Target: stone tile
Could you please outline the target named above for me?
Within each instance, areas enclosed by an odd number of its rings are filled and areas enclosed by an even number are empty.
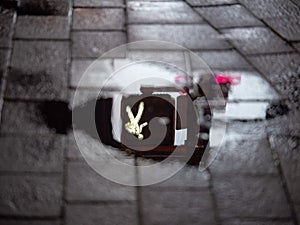
[[[258,17],[262,19],[270,18],[289,17],[289,16],[294,17],[297,15],[300,15],[298,6],[291,1],[281,0],[240,0],[240,2],[246,6],[248,8]]]
[[[151,2],[174,2],[181,1],[183,0],[151,0]],[[133,1],[142,2],[149,2],[149,0],[127,0],[130,2],[135,2]]]
[[[299,101],[299,93],[300,83],[298,82],[299,72],[299,68],[300,58],[298,54],[290,53],[292,54],[280,54],[264,56],[249,57],[249,59],[254,65],[256,67],[267,77],[279,91],[283,97],[287,98],[290,102],[297,105]]]
[[[95,62],[94,60],[82,59],[75,59],[72,61],[71,70],[71,86],[74,87],[102,87],[105,81],[105,79],[109,77],[113,72],[113,64],[112,60],[108,59],[99,60]],[[95,63],[92,68],[88,68],[94,61]]]
[[[298,43],[294,43],[293,45],[298,51],[299,53],[300,51],[300,42],[296,42]]]
[[[0,80],[3,75],[7,64],[8,54],[8,50],[4,49],[0,49]]]
[[[210,167],[213,174],[257,174],[277,174],[277,169],[274,164],[271,153],[267,138],[255,138],[247,136],[239,135],[227,135],[216,158]]]
[[[257,224],[262,225],[292,225],[294,224],[291,220],[286,222],[287,221],[278,221],[270,219],[270,221],[256,220],[251,219],[251,221],[250,221],[246,219],[245,220],[241,219],[237,219],[237,220],[226,221],[221,224],[226,225],[259,225]]]
[[[95,60],[87,59],[74,59],[72,60],[71,69],[71,86],[73,87],[77,87],[80,80],[84,74],[85,72],[88,68],[93,62]],[[95,82],[95,79],[91,79],[94,80]]]
[[[12,8],[16,8],[17,6],[17,1],[15,0],[2,0],[1,3],[1,7],[9,9]]]
[[[62,100],[66,98],[68,73],[67,72],[67,65],[68,45],[64,42],[38,41],[15,41],[12,57],[11,67],[8,79],[6,97],[10,98],[27,99],[58,99]]]
[[[74,7],[125,7],[124,5],[124,1],[122,0],[100,0],[102,1],[96,0],[74,0]]]
[[[231,46],[225,41],[221,39],[219,34],[213,29],[207,25],[130,25],[128,29],[129,37],[130,42],[134,41],[147,40],[156,40],[167,41],[175,43],[183,46],[190,49],[227,49]]]
[[[87,89],[83,88],[83,89],[78,88],[76,91],[77,92],[78,92],[75,99],[75,91],[76,90],[71,90],[70,93],[69,104],[69,108],[74,109],[72,108],[79,107],[80,107],[88,102],[92,100],[96,100],[99,94],[99,90],[95,89]]]
[[[268,25],[274,29],[277,32],[284,38],[287,40],[292,41],[299,41],[300,39],[300,14],[296,17],[291,17],[293,16],[277,18],[272,18],[264,19]]]
[[[212,204],[212,200],[210,194],[208,190],[196,191],[187,190],[183,191],[174,191],[166,189],[162,190],[154,190],[150,188],[143,187],[141,193],[143,216],[143,221],[144,225],[153,224],[215,224],[214,217],[214,213]]]
[[[263,138],[267,137],[267,124],[266,124],[263,122],[254,122],[250,121],[244,122],[239,121],[235,121],[226,124],[226,133],[230,139],[231,136],[232,138],[237,137],[245,137],[245,139],[256,139]]]
[[[110,148],[105,149],[99,145],[99,138],[97,133],[96,136],[92,136],[92,134],[88,131],[84,129],[74,129],[68,133],[68,140],[67,157],[71,160],[79,161],[83,158],[82,154],[85,154],[86,158],[97,157],[101,157],[100,161],[104,159],[107,160],[110,158],[107,156],[114,156],[119,160],[123,160],[127,163],[134,164],[134,159],[132,155],[128,155],[127,153],[116,148]],[[92,92],[84,90],[82,98],[89,98],[91,93]],[[75,110],[79,108],[76,107],[81,107],[81,105],[75,107]],[[109,151],[109,155],[106,154],[107,151]],[[88,100],[82,100],[83,101],[90,101]]]
[[[79,160],[77,159],[83,160],[83,157],[77,145],[74,134],[72,133],[74,132],[69,132],[68,137],[67,155],[67,158],[71,160]]]
[[[60,223],[60,222],[56,220],[52,221],[42,220],[26,220],[22,221],[17,219],[12,219],[14,220],[8,219],[10,220],[1,219],[0,221],[0,225],[59,225]]]
[[[255,15],[262,19],[277,32],[283,37],[288,40],[299,40],[300,32],[299,24],[300,19],[299,6],[292,1],[278,0],[271,1],[273,0],[266,0],[262,1],[258,0],[250,1],[252,0],[241,0],[241,2],[247,6]]]
[[[69,34],[68,23],[68,18],[64,16],[37,16],[19,15],[15,26],[15,30],[14,37],[17,38],[49,39],[68,39]]]
[[[237,0],[187,0],[188,4],[189,3],[193,6],[202,6],[217,5],[221,5],[232,4],[237,3]]]
[[[191,167],[185,167],[182,169],[177,173],[173,176],[166,180],[154,186],[163,187],[169,187],[174,188],[179,187],[177,188],[186,187],[196,187],[194,188],[208,187],[209,185],[209,181],[210,177],[207,171],[201,171],[196,167],[197,168]]]
[[[70,201],[80,200],[83,201],[102,201],[135,200],[136,198],[135,188],[118,184],[108,180],[97,173],[84,162],[73,162],[68,164],[68,169],[67,192],[67,199]],[[129,177],[127,179],[133,179],[135,178]]]
[[[286,115],[279,117],[273,119],[268,121],[267,130],[268,134],[271,135],[280,135],[284,134],[290,136],[300,137],[300,114],[299,110],[294,110],[292,111]]]
[[[34,103],[16,102],[5,101],[4,103],[2,115],[1,133],[49,133],[50,131],[45,122],[40,109],[42,104],[38,103]]]
[[[285,42],[277,36],[273,32],[266,28],[256,27],[252,28],[241,28],[227,29],[221,30],[226,36],[233,44],[238,49],[245,54],[256,54],[267,53],[286,52],[292,50],[290,46]]]
[[[238,27],[247,26],[259,26],[263,24],[243,7],[244,6],[238,5],[229,5],[229,6],[207,7],[201,8],[197,8],[197,11],[216,28]]]
[[[0,176],[1,187],[0,188],[0,199],[1,197],[0,213],[1,215],[22,216],[59,216],[60,214],[62,193],[62,178],[54,176],[33,176],[23,175],[21,176]]]
[[[277,54],[262,56],[249,56],[248,58],[256,68],[270,80],[275,83],[279,82],[283,79],[287,80],[287,76],[289,72],[289,71],[293,69],[293,65],[296,65],[300,63],[300,58],[299,54],[295,53],[290,53],[288,54]]]
[[[79,8],[75,8],[73,12],[73,29],[76,30],[120,30],[124,28],[125,17],[124,10],[122,9],[115,9],[107,8],[99,9]]]
[[[175,190],[184,190],[187,188],[204,188],[209,186],[209,182],[210,176],[207,171],[200,171],[198,167],[193,167],[187,166],[182,168],[176,173],[172,176],[162,181],[162,182],[151,185],[149,188],[155,188],[156,191],[162,188],[166,189]],[[178,171],[178,163],[174,162],[167,163],[161,164],[157,167],[152,169],[151,176],[155,178],[155,177],[160,178],[160,174],[170,174],[174,171]],[[150,159],[140,158],[137,160],[138,166],[148,166],[153,164],[158,162]],[[142,176],[147,173],[142,171],[138,169],[139,171],[139,180],[141,181]],[[150,177],[150,174],[147,174],[147,177]]]
[[[93,137],[83,130],[74,130],[68,133],[68,137],[67,156],[70,161],[74,161],[79,162],[84,160],[83,153],[86,159],[90,160],[91,158],[95,160],[96,159],[100,160],[99,166],[103,165],[102,164],[102,160],[110,160],[112,159],[108,156],[112,156],[119,161],[129,165],[135,165],[134,158],[134,154],[129,154],[116,148],[108,148],[104,149],[101,145],[100,147],[99,144],[98,136],[95,138]],[[133,178],[128,174],[126,178],[133,180],[135,176]],[[74,138],[76,134],[76,139]],[[133,170],[129,172],[134,172]],[[107,153],[108,151],[109,155]],[[87,94],[89,93],[84,93]]]
[[[219,69],[224,70],[224,69],[228,70],[243,69],[251,69],[251,67],[244,58],[244,57],[237,52],[233,50],[227,50],[225,51],[197,51],[196,54],[203,59],[205,63],[207,63],[208,66],[213,69]]]
[[[52,135],[42,136],[38,135],[17,136],[3,135],[0,137],[1,153],[2,157],[0,159],[0,171],[7,171],[30,172],[62,172],[63,168],[63,164],[64,140],[62,135]]]
[[[191,8],[184,2],[129,2],[127,10],[128,10],[128,22],[138,24],[156,23],[160,24],[165,23],[202,23],[203,21],[201,17]],[[148,15],[151,14],[151,16]]]
[[[257,217],[270,218],[274,217],[281,218],[291,217],[286,198],[278,177],[265,176],[251,177],[232,176],[228,175],[227,176],[215,177],[213,180],[214,190],[216,198],[218,210],[221,218],[232,218],[234,217],[243,218]]]
[[[300,143],[299,138],[295,137],[287,137],[271,136],[270,140],[272,148],[276,150],[278,154],[284,176],[287,182],[288,188],[294,203],[300,204],[300,192],[299,194],[300,186],[300,156],[299,147]]]
[[[299,107],[299,100],[300,102],[299,95],[300,84],[299,82],[295,83],[293,82],[294,78],[291,81],[279,83],[274,84],[275,88],[280,92],[283,97],[289,100],[289,104],[292,104],[294,108],[295,107]]]
[[[63,15],[67,16],[68,15],[69,1],[67,0],[42,0],[38,1],[32,0],[20,0],[18,4],[18,13],[20,14],[33,15]]]
[[[72,49],[72,57],[75,58],[96,58],[100,56],[104,53],[118,46],[126,43],[126,38],[125,33],[121,32],[74,32],[73,35],[72,40],[73,44]]]
[[[13,11],[5,9],[0,8],[0,22],[1,20],[0,27],[0,47],[6,47],[6,48],[11,46],[11,28],[13,20]]]
[[[153,50],[132,50],[128,52],[127,57],[129,59],[133,61],[145,60],[149,60],[165,62],[176,66],[181,69],[185,71],[186,69],[184,51],[162,50],[157,51]]]
[[[119,204],[115,204],[95,205],[68,205],[66,209],[66,215],[67,225],[83,225],[81,224],[90,225],[99,224],[112,225],[116,224],[133,225],[137,225],[137,211],[136,207],[137,207],[134,203],[130,204],[131,203],[125,204],[123,203]]]
[[[300,204],[298,205],[296,205],[295,208],[297,219],[299,222],[300,218]]]

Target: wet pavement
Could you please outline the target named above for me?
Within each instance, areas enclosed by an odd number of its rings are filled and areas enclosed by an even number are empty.
[[[300,147],[299,76],[300,12],[298,0],[157,0],[153,1],[133,0],[79,0],[67,1],[43,0],[38,2],[31,0],[2,0],[0,4],[0,107],[1,111],[0,138],[0,225],[23,224],[42,225],[142,224],[235,224],[248,225],[261,224],[300,225]],[[158,184],[140,187],[117,184],[99,175],[87,164],[77,146],[74,136],[81,137],[81,144],[92,157],[97,153],[97,144],[94,139],[79,129],[70,130],[70,112],[67,107],[73,108],[93,98],[97,89],[102,85],[105,75],[91,70],[84,82],[79,82],[83,73],[96,58],[111,49],[127,42],[152,39],[174,42],[190,49],[204,60],[215,74],[239,75],[241,80],[229,93],[226,110],[227,120],[219,120],[223,115],[215,111],[216,127],[212,129],[211,152],[219,134],[218,123],[226,123],[226,134],[217,157],[206,170],[193,166],[185,167],[172,177]],[[186,53],[165,48],[159,54],[155,51],[134,48],[125,55],[102,60],[107,74],[135,59],[144,58],[176,63],[180,69],[186,70],[195,76],[202,73],[204,69],[201,65],[186,61]],[[151,159],[134,158],[128,153],[114,152],[113,156],[130,165],[146,165],[154,163]],[[141,171],[137,170],[123,175],[123,179],[137,184],[142,183]],[[171,163],[160,167],[152,176],[175,170],[178,165]],[[274,118],[266,120],[266,110],[273,105]],[[49,118],[49,110],[54,104],[58,117]],[[76,87],[81,96],[73,102]],[[119,91],[120,86],[112,85],[109,90]],[[106,164],[104,157],[100,163]],[[53,121],[61,121],[56,125]]]

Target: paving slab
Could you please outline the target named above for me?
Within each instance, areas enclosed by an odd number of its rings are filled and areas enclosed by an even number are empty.
[[[47,125],[41,113],[41,109],[42,105],[41,103],[19,102],[13,102],[5,101],[4,103],[2,115],[2,123],[0,129],[0,133],[25,133],[23,134],[30,133],[48,133],[52,132]]]
[[[59,216],[60,214],[62,193],[62,177],[52,176],[33,176],[25,175],[15,176],[1,175],[0,178],[1,185],[0,190],[1,201],[0,212],[1,215],[22,216]]]
[[[274,84],[275,88],[280,92],[282,96],[289,100],[289,103],[293,105],[293,107],[299,107],[299,93],[300,83],[295,83],[292,81],[296,79],[292,79],[291,81],[287,82],[278,83]]]
[[[227,49],[231,47],[226,41],[222,40],[220,36],[214,29],[207,25],[129,25],[128,29],[129,39],[130,42],[134,41],[147,40],[159,40],[172,42],[193,50],[200,49]]]
[[[268,142],[267,138],[254,137],[239,135],[234,135],[230,134],[225,136],[225,139],[218,154],[216,158],[213,162],[210,167],[213,174],[273,174],[277,174],[277,169],[273,161],[270,148]]]
[[[72,162],[68,164],[67,173],[68,173],[67,188],[67,197],[68,201],[74,201],[78,200],[83,201],[132,201],[136,199],[136,195],[135,188],[118,184],[108,180],[97,173],[84,162]],[[127,175],[130,180],[135,178],[130,177]],[[126,174],[123,175],[126,176]]]
[[[100,60],[95,63],[97,64],[93,64],[93,68],[89,68],[89,67],[94,61],[95,60],[83,59],[75,59],[72,61],[71,70],[71,86],[73,87],[86,88],[98,88],[103,86],[105,79],[109,77],[113,72],[113,62],[111,59],[107,59],[101,60],[101,63],[102,64],[98,63]]]
[[[279,117],[273,119],[268,121],[267,129],[267,133],[270,135],[280,135],[284,134],[288,136],[291,136],[300,137],[300,114],[299,110],[296,110],[292,108],[292,110],[286,115]]]
[[[223,225],[259,225],[257,224],[262,225],[292,225],[294,224],[292,220],[284,221],[278,221],[270,219],[271,220],[267,221],[256,219],[251,219],[251,221],[247,221],[247,219],[235,219],[237,220],[233,220],[222,222]]]
[[[92,8],[94,9],[88,8],[75,8],[73,12],[73,20],[72,24],[73,30],[120,30],[124,29],[125,17],[124,11],[123,9],[101,8]]]
[[[295,208],[297,219],[299,222],[300,218],[300,204],[298,205],[296,205]]]
[[[69,37],[68,18],[64,16],[43,16],[19,15],[17,18],[17,22],[15,26],[15,30],[14,35],[15,38],[36,39],[68,39]]]
[[[32,172],[63,172],[64,138],[62,135],[48,135],[46,136],[40,135],[14,136],[8,135],[2,135],[0,138],[0,143],[2,151],[2,156],[0,160],[0,171]]]
[[[72,57],[75,58],[97,58],[106,52],[118,46],[126,43],[126,38],[125,33],[116,31],[114,32],[73,32],[72,39],[73,44],[72,47]]]
[[[0,47],[3,48],[7,48],[11,46],[11,30],[13,19],[14,12],[11,10],[0,8],[0,22],[1,20],[0,29]]]
[[[175,23],[203,23],[203,19],[189,6],[184,2],[129,2],[127,6],[128,18],[129,23],[139,24],[158,23],[156,24]]]
[[[8,56],[8,50],[6,49],[0,49],[0,79],[3,80],[1,79],[4,74],[4,72],[6,68]]]
[[[235,122],[230,122],[226,124],[226,134],[230,137],[236,137],[241,136],[252,139],[256,139],[263,138],[267,137],[267,125],[266,123],[261,121],[257,122],[249,121],[245,122],[239,121],[233,121]]]
[[[233,4],[237,3],[237,0],[187,0],[188,4],[189,3],[193,6],[203,6],[216,5],[220,5]]]
[[[270,18],[264,19],[269,26],[273,28],[276,32],[280,34],[280,36],[284,38],[289,41],[299,41],[300,39],[300,13],[298,16],[294,17],[293,16],[277,18]],[[299,11],[300,9],[300,8],[298,9]]]
[[[298,50],[299,54],[300,52],[300,42],[297,42],[292,45]]]
[[[73,6],[76,7],[125,7],[124,2],[123,0],[100,0],[102,1],[96,0],[74,0],[74,2]]]
[[[251,65],[244,59],[244,57],[234,50],[220,50],[218,51],[196,51],[195,53],[204,60],[204,61],[209,67],[213,69],[228,70],[250,69],[251,69]]]
[[[206,171],[199,171],[199,167],[185,166],[172,176],[166,179],[161,182],[151,185],[146,188],[158,190],[160,189],[169,190],[167,189],[174,190],[181,190],[183,191],[189,188],[197,189],[201,189],[209,187],[209,183],[210,177],[209,173]],[[174,162],[169,162],[167,163],[163,163],[152,169],[151,173],[152,177],[159,178],[161,174],[170,174],[178,168],[178,163]],[[150,159],[146,159],[141,157],[137,161],[138,165],[142,167],[145,166],[149,166],[158,162]],[[140,171],[139,178],[143,177],[143,172]]]
[[[300,157],[299,146],[300,142],[298,137],[282,137],[273,135],[275,136],[271,136],[270,141],[272,147],[277,153],[279,157],[279,161],[280,161],[284,176],[287,182],[288,188],[292,198],[293,202],[300,205],[300,195],[299,191],[300,187],[300,169],[299,171],[300,163]]]
[[[247,54],[258,54],[267,53],[288,52],[293,50],[286,42],[281,39],[274,33],[270,30],[266,28],[258,27],[254,27],[252,28],[243,28],[223,29],[222,32],[232,43],[235,47],[239,49],[242,53]]]
[[[154,190],[150,188],[142,188],[141,193],[143,216],[143,223],[147,225],[157,224],[216,224],[214,218],[214,213],[213,209],[211,196],[208,190],[196,191],[187,190],[183,191],[174,191],[166,189],[162,190],[163,189]]]
[[[300,55],[295,52],[293,53],[280,54],[276,54],[261,56],[249,56],[248,58],[257,69],[263,74],[271,81],[275,83],[277,83],[283,80],[289,80],[288,76],[293,73],[290,72],[293,71],[294,65],[296,65],[300,63]]]
[[[1,219],[0,221],[0,225],[59,225],[60,223],[60,221],[56,220],[52,221],[42,220],[30,220],[22,221],[15,219],[11,220],[10,218],[9,220]]]
[[[67,72],[67,64],[68,46],[66,42],[54,41],[56,42],[48,41],[15,41],[12,56],[11,67],[7,81],[7,86],[6,97],[16,99],[32,99],[63,100],[66,98],[68,73]]]
[[[18,14],[35,15],[62,15],[66,16],[68,15],[69,5],[69,1],[67,0],[42,0],[38,1],[32,0],[20,0],[18,3]]]
[[[269,0],[265,0],[261,1],[257,0],[252,1],[250,0],[241,0],[241,2],[253,12],[257,16],[262,19],[277,32],[283,37],[288,40],[299,40],[300,29],[299,26],[300,22],[299,5],[296,5],[293,1],[275,0],[273,1]]]
[[[282,187],[280,183],[279,177],[267,176],[259,176],[255,177],[251,176],[248,177],[238,176],[228,174],[227,176],[215,177],[213,179],[213,185],[217,203],[219,214],[222,219],[227,218],[255,218],[259,217],[266,218],[286,218],[291,216],[288,204]]]
[[[66,224],[69,225],[83,225],[81,224],[90,225],[98,224],[109,225],[121,224],[128,225],[138,225],[137,218],[137,207],[135,203],[130,204],[124,203],[118,204],[112,203],[114,204],[84,205],[67,205],[66,210]]]
[[[181,69],[185,71],[186,70],[186,66],[184,53],[181,49],[180,51],[174,50],[161,50],[157,51],[153,50],[132,50],[127,52],[127,58],[133,61],[148,60],[165,62],[171,64],[175,65]],[[118,59],[116,59],[114,64],[118,64]]]
[[[77,87],[79,82],[82,77],[84,73],[92,63],[95,60],[87,59],[74,59],[72,60],[71,69],[71,86],[73,87]]]
[[[69,108],[73,109],[73,108],[84,105],[86,103],[92,100],[95,100],[95,96],[98,96],[99,92],[97,89],[92,89],[78,88],[76,91],[78,93],[75,100],[75,89],[70,91],[69,100]]]
[[[17,6],[17,1],[15,0],[4,0],[1,2],[1,6],[4,8],[9,8],[7,9],[12,8],[13,8]]]
[[[151,2],[175,2],[179,1],[179,2],[184,0],[151,0]],[[142,2],[149,2],[149,0],[128,0],[128,2],[135,2],[133,1]]]
[[[299,7],[291,1],[281,0],[239,0],[240,2],[248,8],[258,17],[262,19],[270,18],[289,17],[289,16],[293,17],[297,15],[299,15]]]
[[[99,162],[99,166],[104,165],[107,160],[112,160],[108,156],[112,156],[119,161],[126,164],[131,165],[135,165],[134,156],[133,154],[129,154],[116,148],[108,148],[104,149],[103,147],[99,145],[99,141],[98,136],[95,138],[90,135],[83,130],[75,130],[68,133],[68,137],[67,156],[70,161],[78,162],[82,162],[86,159],[90,160],[91,158],[95,160],[96,158]],[[128,175],[127,179],[134,179]],[[85,93],[87,98],[89,93]],[[133,167],[131,172],[135,172]],[[74,138],[76,134],[76,139]]]
[[[297,53],[292,53],[290,54],[279,54],[264,56],[249,57],[249,59],[253,64],[257,68],[269,79],[281,94],[284,97],[290,100],[293,104],[297,105],[299,101],[299,92],[300,84],[298,80],[300,58]]]
[[[206,7],[200,8],[196,8],[197,11],[208,21],[215,27],[218,28],[241,27],[248,26],[261,26],[262,22],[260,21],[255,17],[246,9],[243,6],[239,5],[228,5],[228,6]]]

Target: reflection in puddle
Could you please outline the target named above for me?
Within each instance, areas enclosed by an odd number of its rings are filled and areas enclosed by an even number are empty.
[[[255,72],[243,71],[227,71],[219,74],[224,74],[230,76],[239,76],[240,78],[239,82],[230,86],[228,93],[228,95],[225,113],[226,120],[261,120],[276,117],[274,116],[282,115],[288,111],[286,106],[280,101],[280,97],[276,91],[270,86],[271,85],[256,73]],[[221,114],[218,111],[214,111],[214,118],[219,118]]]
[[[98,98],[96,106],[96,114],[92,115],[88,114],[87,107],[93,107],[93,103],[89,106],[89,102],[85,104],[80,104],[73,108],[73,115],[77,113],[81,119],[77,121],[76,128],[83,130],[89,133],[89,126],[86,124],[96,123],[92,118],[96,116],[96,121],[97,131],[103,144],[124,150],[125,138],[131,146],[136,143],[135,137],[124,131],[124,125],[128,119],[126,116],[125,109],[128,104],[131,108],[136,116],[137,113],[136,104],[148,94],[159,97],[164,96],[168,98],[170,102],[173,102],[174,107],[166,107],[166,103],[156,101],[152,100],[145,103],[145,109],[144,114],[148,116],[141,119],[141,123],[148,122],[153,119],[150,115],[155,115],[161,118],[156,121],[161,126],[168,127],[166,133],[171,139],[162,141],[157,148],[163,151],[172,151],[175,146],[188,146],[187,141],[191,132],[187,129],[189,121],[192,115],[184,101],[180,103],[180,99],[190,96],[193,91],[195,95],[193,104],[196,110],[196,116],[193,121],[194,125],[198,126],[199,130],[196,131],[198,142],[193,148],[198,149],[201,156],[197,159],[198,164],[202,156],[208,158],[213,154],[212,158],[216,155],[217,149],[221,144],[224,131],[225,122],[229,120],[261,120],[284,114],[287,110],[284,106],[279,104],[279,96],[271,86],[257,74],[249,71],[228,71],[216,74],[222,74],[223,78],[223,93],[226,98],[226,107],[217,107],[209,108],[206,99],[203,95],[202,86],[194,89],[193,77],[190,77],[184,72],[177,68],[165,63],[144,61],[143,63],[128,64],[131,66],[119,67],[116,73],[110,76]],[[85,85],[98,85],[106,80],[112,70],[106,69],[112,64],[105,64],[106,71],[97,74],[96,68],[101,68],[101,62],[97,62],[95,65],[87,70],[86,80],[79,81]],[[209,90],[214,88],[211,80],[204,77],[202,85]],[[226,76],[238,77],[238,82],[227,84]],[[176,110],[184,113],[185,117],[178,126],[178,120]],[[149,126],[144,128],[143,133],[146,142],[150,135]],[[163,129],[158,128],[154,133],[153,137],[159,136]],[[97,135],[93,134],[89,135],[97,139]],[[208,151],[204,151],[209,144]],[[92,98],[90,102],[94,102]],[[201,98],[199,93],[202,93]]]

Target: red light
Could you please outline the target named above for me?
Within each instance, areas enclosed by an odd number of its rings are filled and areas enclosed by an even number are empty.
[[[219,84],[228,84],[235,85],[239,84],[241,80],[241,76],[237,75],[229,75],[219,74],[217,75],[216,76],[216,82]]]

